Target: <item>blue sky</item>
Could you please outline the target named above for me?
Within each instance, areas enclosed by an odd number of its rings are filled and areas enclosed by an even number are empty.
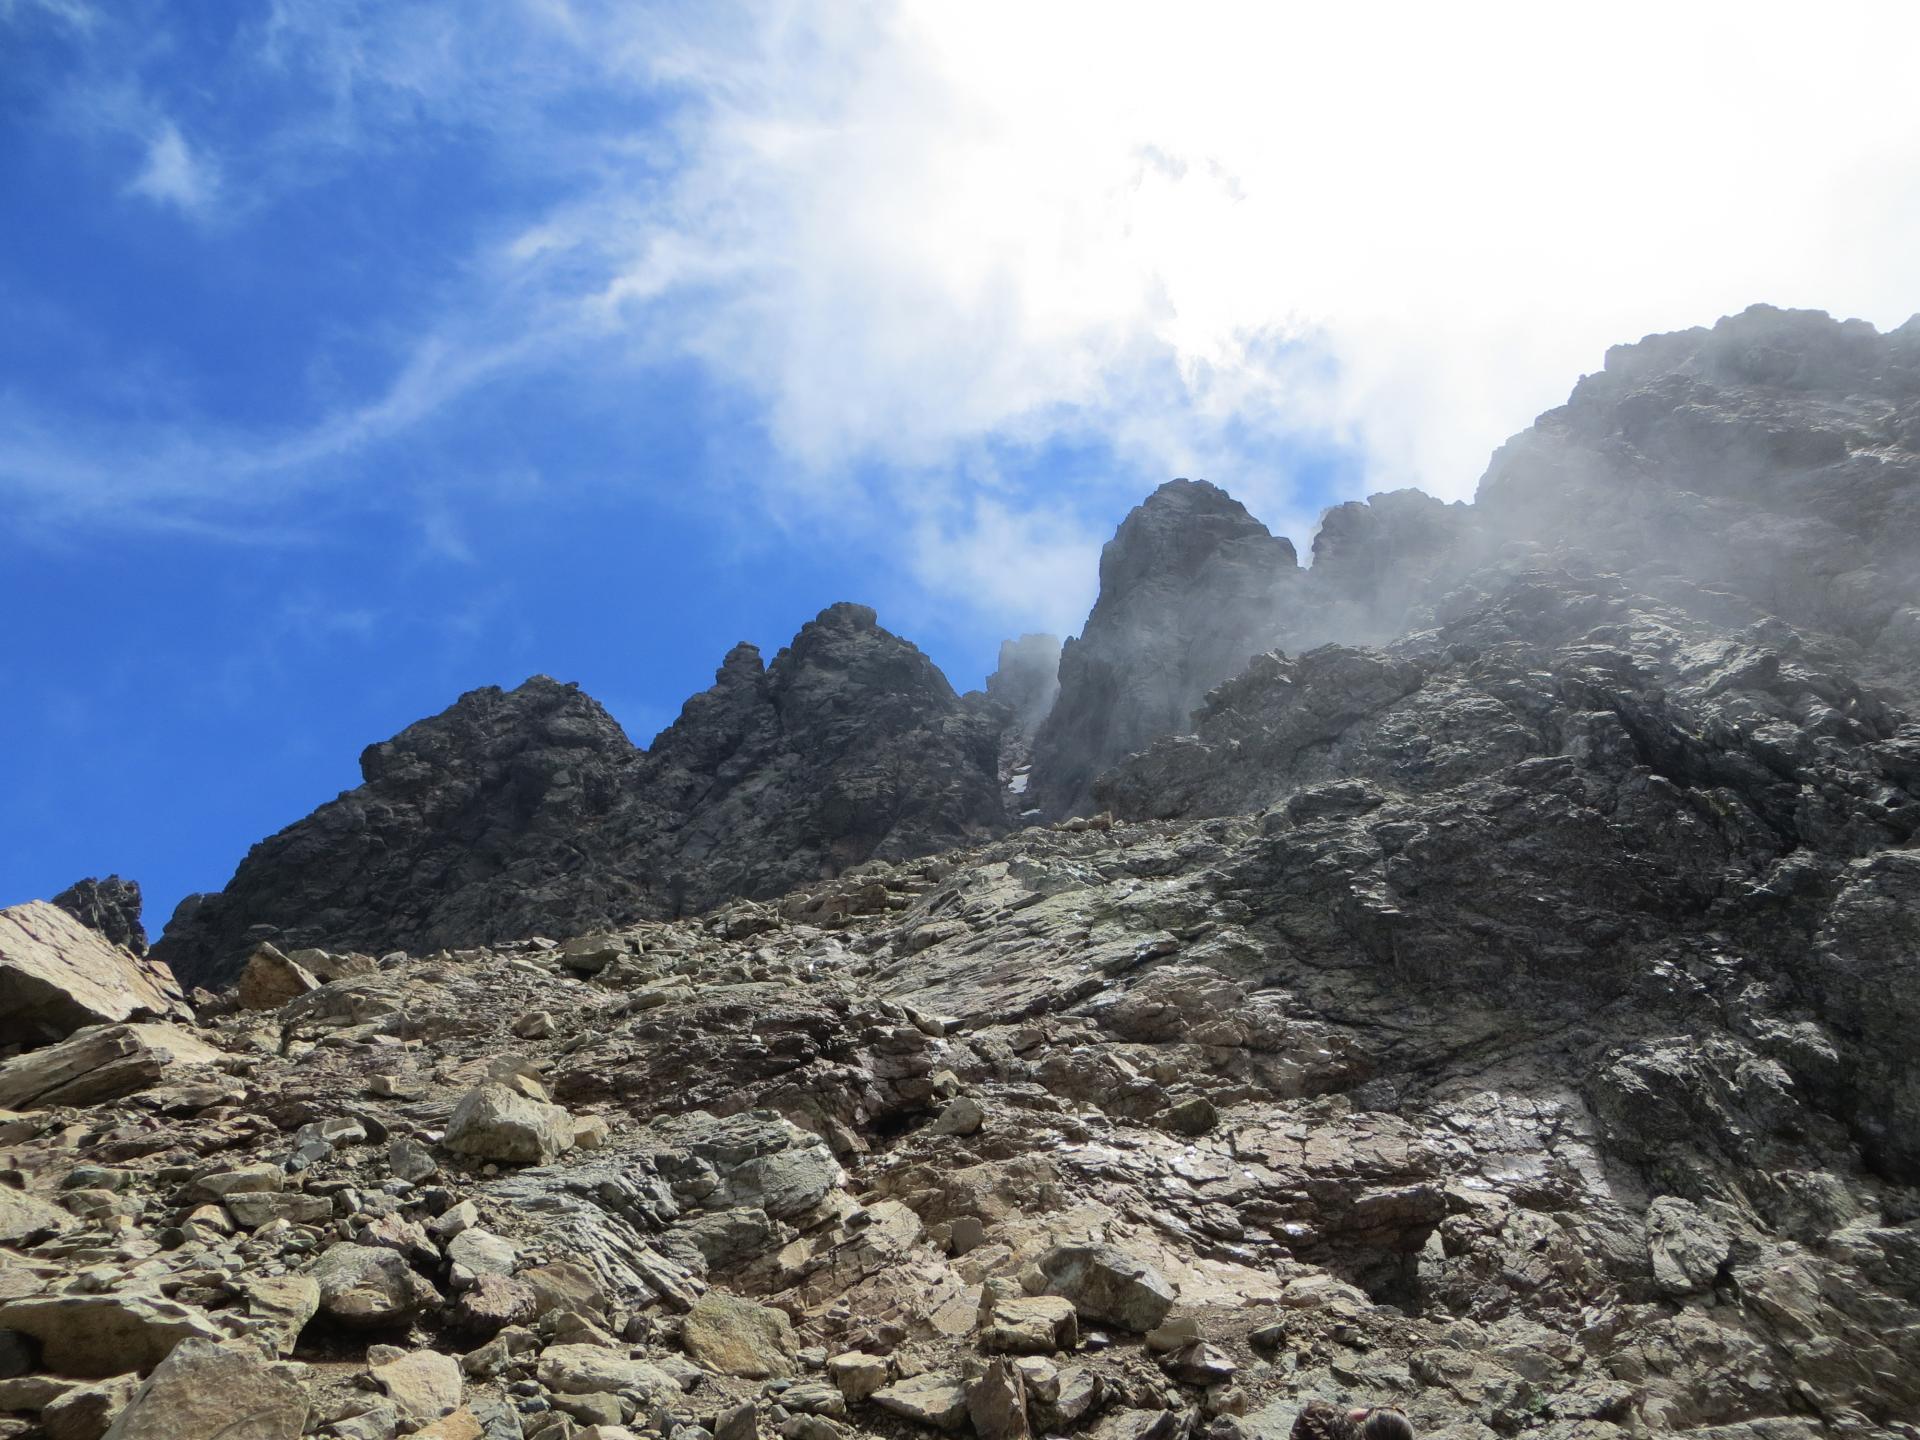
[[[1489,7],[1478,29],[1410,6],[1390,29],[1269,7],[818,5],[252,0],[217,6],[0,0],[0,600],[7,702],[0,715],[0,905],[113,870],[142,881],[154,930],[184,892],[221,885],[247,846],[357,780],[358,751],[473,687],[545,672],[583,683],[644,743],[742,637],[772,652],[824,604],[858,598],[931,653],[962,689],[980,683],[1002,635],[1076,626],[1091,599],[1098,546],[1131,503],[1176,473],[1220,481],[1303,547],[1324,504],[1403,483],[1467,497],[1488,453],[1623,338],[1710,320],[1759,298],[1899,323],[1908,314],[1920,176],[1903,60],[1919,37],[1910,7],[1728,7],[1555,34],[1536,6]]]

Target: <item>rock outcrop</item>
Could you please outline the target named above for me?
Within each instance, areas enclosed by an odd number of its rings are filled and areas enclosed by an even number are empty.
[[[52,903],[65,910],[91,929],[103,935],[113,944],[139,955],[146,955],[147,938],[142,919],[142,895],[138,883],[111,874],[106,879],[86,878],[52,897]]]
[[[904,858],[983,838],[1006,828],[998,753],[1008,711],[964,702],[921,651],[879,627],[870,608],[836,604],[811,622],[767,665],[749,644],[729,652],[711,689],[693,698],[647,752],[635,748],[605,710],[575,687],[538,676],[513,691],[479,690],[362,755],[363,785],[253,848],[223,892],[190,898],[154,949],[190,984],[227,984],[263,938],[289,952],[311,944],[368,951],[426,950],[543,933],[580,933],[644,918],[696,913],[733,896],[769,897],[875,858]]]

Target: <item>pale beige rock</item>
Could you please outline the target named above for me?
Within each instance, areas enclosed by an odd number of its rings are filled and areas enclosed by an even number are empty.
[[[170,970],[160,962],[145,960],[116,946],[59,907],[43,900],[0,910],[0,1042],[38,1042],[92,1025],[116,1023],[143,1017],[189,1020],[193,1017]]]
[[[455,1108],[443,1141],[446,1149],[480,1159],[505,1163],[548,1164],[573,1146],[574,1121],[563,1108],[530,1098],[499,1081],[489,1080],[467,1093]]]
[[[94,1027],[79,1031],[69,1039],[0,1063],[0,1107],[82,1106],[127,1096],[166,1080],[174,1080],[200,1066],[212,1065],[222,1057],[219,1051],[177,1026],[160,1023],[136,1023]]]
[[[1004,1359],[998,1359],[968,1388],[968,1411],[975,1434],[983,1440],[1028,1440],[1030,1433],[1023,1375]]]
[[[404,1417],[414,1426],[429,1423],[453,1412],[462,1403],[464,1388],[458,1362],[451,1356],[431,1350],[419,1350],[370,1368],[371,1376]]]
[[[66,1229],[73,1223],[73,1217],[66,1211],[7,1186],[0,1185],[0,1243],[17,1244],[38,1235],[57,1233]]]
[[[106,1377],[133,1370],[144,1373],[160,1363],[182,1341],[190,1338],[223,1339],[224,1335],[200,1308],[154,1294],[128,1292],[112,1294],[69,1294],[32,1296],[0,1305],[0,1330],[16,1330],[40,1341],[44,1366],[55,1373],[87,1378]]]
[[[676,1397],[682,1393],[678,1382],[650,1362],[629,1359],[615,1351],[591,1344],[562,1344],[548,1346],[540,1357],[536,1373],[541,1384],[559,1394],[586,1394],[637,1389],[660,1400]]]
[[[407,1440],[485,1440],[485,1431],[480,1422],[471,1411],[464,1407],[412,1433]]]
[[[291,1355],[300,1331],[317,1312],[320,1304],[320,1284],[310,1275],[256,1276],[241,1282],[249,1316],[261,1322],[259,1333],[271,1339],[280,1356]]]
[[[262,943],[250,956],[238,982],[237,997],[241,1008],[248,1010],[273,1010],[300,996],[318,988],[321,982],[312,972],[289,958],[272,945]]]
[[[689,1357],[721,1373],[751,1379],[766,1379],[792,1375],[796,1368],[793,1358],[796,1346],[789,1317],[782,1312],[718,1290],[708,1290],[685,1318],[682,1337]]]
[[[910,1420],[949,1432],[959,1431],[969,1423],[967,1386],[950,1375],[929,1373],[902,1380],[875,1392],[871,1400],[880,1407]]]
[[[853,1402],[863,1401],[887,1384],[890,1373],[889,1363],[884,1357],[858,1352],[847,1352],[828,1359],[826,1368],[829,1376],[836,1383],[847,1400]]]
[[[996,1297],[990,1302],[980,1338],[985,1349],[1016,1354],[1044,1354],[1073,1349],[1078,1343],[1077,1314],[1072,1303],[1059,1296],[1035,1296],[1031,1297]]]
[[[106,1440],[297,1440],[305,1428],[309,1404],[304,1389],[246,1343],[217,1344],[192,1339],[179,1346],[153,1373],[107,1432]]]
[[[40,1412],[39,1422],[47,1440],[99,1440],[140,1387],[139,1376],[126,1374],[85,1386],[76,1386],[49,1402]]]

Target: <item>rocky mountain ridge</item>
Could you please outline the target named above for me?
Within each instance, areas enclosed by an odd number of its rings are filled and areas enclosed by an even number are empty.
[[[1032,819],[1093,812],[1098,778],[1163,736],[1185,732],[1210,691],[1270,650],[1297,656],[1325,643],[1376,646],[1427,633],[1541,565],[1608,575],[1720,633],[1779,622],[1844,652],[1836,662],[1863,682],[1912,699],[1920,686],[1920,325],[1882,336],[1860,323],[1758,307],[1714,326],[1615,348],[1568,402],[1496,452],[1474,504],[1445,504],[1412,490],[1334,506],[1315,535],[1311,568],[1218,486],[1180,479],[1161,487],[1127,517],[1102,555],[1100,595],[1082,632],[1055,655],[1050,636],[1009,643],[984,695],[957,696],[932,663],[857,605],[824,610],[770,666],[744,645],[644,755],[591,699],[539,676],[514,692],[478,691],[366,754],[366,784],[256,847],[220,895],[192,898],[169,925],[158,951],[189,982],[230,979],[257,938],[297,945],[457,945],[699,912],[732,897],[767,898],[870,858],[905,858],[996,835]]]
[[[254,848],[221,894],[190,898],[154,950],[191,984],[230,983],[254,942],[426,949],[700,912],[734,895],[765,897],[868,859],[920,855],[1003,832],[1008,825],[998,758],[1012,709],[981,697],[961,698],[917,648],[879,627],[871,608],[843,603],[821,612],[768,664],[746,643],[726,655],[712,688],[694,697],[646,752],[634,746],[602,707],[575,687],[537,676],[511,692],[483,688],[362,754],[364,784]]]

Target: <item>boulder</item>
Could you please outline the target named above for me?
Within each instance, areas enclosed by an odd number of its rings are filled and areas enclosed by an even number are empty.
[[[51,1401],[40,1411],[39,1422],[47,1440],[99,1440],[139,1388],[140,1380],[136,1375],[124,1374],[93,1384],[71,1388]]]
[[[332,1319],[348,1325],[371,1327],[385,1326],[402,1321],[422,1306],[440,1302],[439,1292],[413,1270],[402,1255],[394,1250],[339,1241],[328,1248],[317,1261],[310,1275],[319,1286],[319,1308]]]
[[[948,1432],[958,1432],[969,1422],[968,1386],[949,1375],[928,1373],[905,1379],[875,1391],[871,1400],[881,1408],[915,1422]]]
[[[259,1323],[255,1333],[269,1340],[281,1356],[292,1354],[299,1333],[318,1311],[321,1295],[319,1283],[310,1275],[251,1276],[240,1284],[249,1316]]]
[[[305,1389],[252,1347],[242,1343],[220,1344],[195,1338],[179,1345],[142,1385],[108,1431],[105,1440],[296,1440],[304,1431],[309,1408]]]
[[[463,1400],[464,1386],[458,1362],[451,1356],[431,1350],[418,1350],[370,1365],[370,1375],[392,1402],[405,1420],[416,1426],[430,1423],[456,1410]]]
[[[1147,1265],[1113,1246],[1092,1244],[1057,1246],[1038,1261],[1046,1293],[1070,1300],[1080,1317],[1143,1333],[1157,1327],[1173,1307],[1175,1294],[1164,1279]]]
[[[118,946],[54,903],[35,901],[0,910],[0,1044],[38,1045],[86,1027],[143,1018],[191,1020],[182,992],[165,965],[143,959]]]
[[[131,1371],[147,1372],[164,1360],[181,1341],[196,1337],[215,1341],[227,1338],[198,1307],[156,1295],[128,1291],[114,1294],[68,1294],[25,1297],[0,1306],[0,1329],[21,1332],[39,1341],[44,1366],[55,1373],[86,1378],[106,1377]]]
[[[827,1373],[848,1401],[856,1402],[864,1400],[886,1385],[890,1375],[890,1365],[885,1357],[858,1352],[847,1352],[829,1358],[826,1364]]]
[[[0,1185],[0,1244],[18,1244],[65,1230],[74,1222],[69,1212],[4,1185]]]
[[[1075,1348],[1079,1342],[1075,1304],[1063,1297],[1044,1295],[1029,1297],[995,1297],[988,1304],[981,1334],[981,1342],[987,1350],[1019,1354],[1046,1354]]]
[[[566,1109],[531,1098],[498,1081],[487,1081],[467,1093],[455,1108],[442,1142],[449,1151],[488,1161],[522,1164],[549,1164],[573,1145],[574,1125]]]
[[[678,1382],[648,1361],[630,1359],[617,1352],[592,1344],[569,1343],[549,1346],[540,1356],[536,1373],[540,1383],[559,1395],[580,1395],[636,1389],[660,1401],[678,1397],[682,1392]]]
[[[177,1026],[161,1023],[131,1023],[82,1029],[66,1040],[0,1063],[0,1108],[42,1108],[59,1105],[83,1106],[124,1097],[164,1082],[177,1080],[196,1067],[213,1065],[222,1053]]]
[[[651,1126],[653,1163],[672,1186],[675,1201],[683,1207],[711,1210],[734,1208],[757,1209],[776,1219],[790,1219],[811,1209],[841,1184],[844,1174],[825,1141],[770,1111],[754,1111],[720,1118],[703,1111],[657,1120]]]
[[[708,1290],[685,1318],[683,1340],[688,1356],[718,1372],[753,1380],[788,1376],[795,1372],[794,1354],[796,1346],[789,1317],[782,1312],[718,1290]]]
[[[1027,1412],[1027,1402],[1022,1374],[1004,1359],[996,1359],[967,1390],[968,1413],[975,1433],[982,1440],[1027,1440],[1031,1433]]]
[[[271,944],[263,943],[254,949],[241,973],[237,988],[238,1003],[242,1009],[254,1011],[277,1010],[290,1001],[319,987],[321,982],[312,972],[287,957]]]

